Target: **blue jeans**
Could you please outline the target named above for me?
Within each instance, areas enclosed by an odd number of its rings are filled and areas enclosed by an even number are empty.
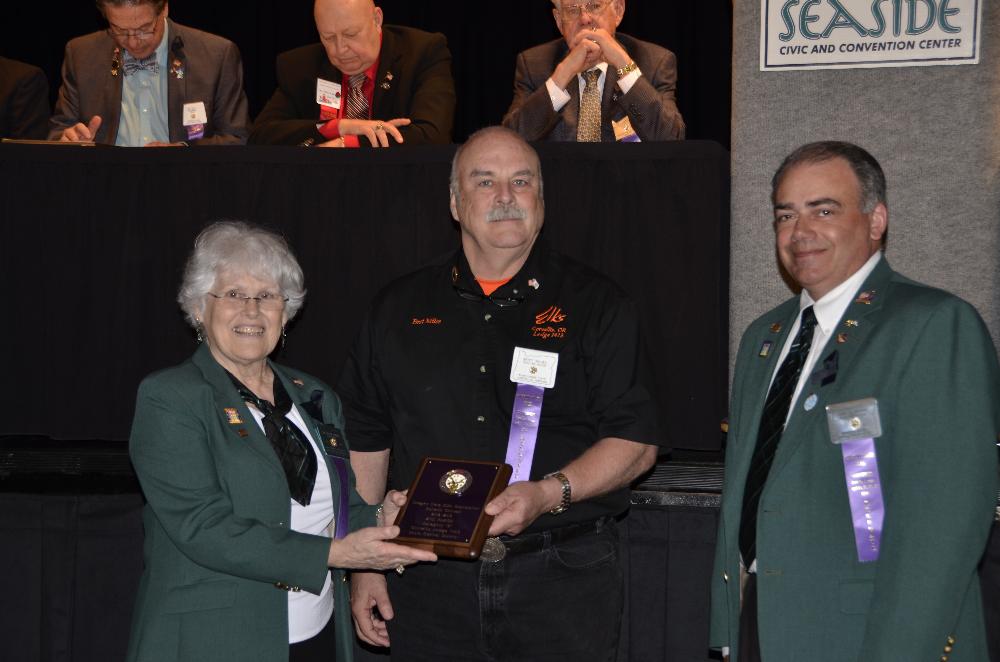
[[[396,617],[388,623],[394,662],[526,662],[539,661],[610,662],[615,660],[623,605],[623,578],[620,564],[618,531],[613,519],[603,518],[594,522],[566,527],[574,532],[560,541],[559,529],[510,539],[506,558],[498,562],[441,560],[436,564],[421,564],[408,568],[402,576],[390,576],[388,586]]]

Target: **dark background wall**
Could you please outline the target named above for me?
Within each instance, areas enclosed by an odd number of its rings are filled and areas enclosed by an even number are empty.
[[[521,50],[559,36],[548,0],[508,0],[500,3],[477,0],[381,0],[387,23],[397,23],[446,34],[451,49],[458,96],[454,139],[459,142],[478,127],[499,123],[511,99],[515,56]],[[678,102],[688,127],[688,138],[714,140],[729,148],[732,0],[630,0],[620,31],[667,47],[677,55],[679,64]],[[252,117],[259,112],[275,88],[274,63],[277,53],[317,40],[310,0],[262,0],[254,2],[177,0],[170,3],[170,15],[175,21],[230,38],[239,46],[244,60],[246,88]],[[20,2],[6,9],[0,23],[0,54],[34,64],[48,74],[53,103],[57,94],[64,45],[70,38],[106,27],[92,1],[77,0],[60,4]]]

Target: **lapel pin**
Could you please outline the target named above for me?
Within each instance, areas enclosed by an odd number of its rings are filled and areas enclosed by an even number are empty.
[[[246,438],[249,434],[246,429],[240,427],[237,431],[240,437],[242,438]]]
[[[772,345],[772,341],[764,341],[759,352],[759,357],[765,358],[769,355]]]
[[[111,73],[112,77],[117,77],[121,68],[121,47],[116,47],[113,52],[113,55],[111,63]]]
[[[871,305],[876,290],[871,290],[869,291],[864,291],[859,294],[855,302],[867,305]]]
[[[776,322],[771,325],[770,330],[771,332],[776,333],[780,332],[782,328],[782,324],[780,322]]]
[[[179,58],[174,58],[171,63],[170,72],[176,79],[184,79],[184,68],[183,63]]]
[[[237,408],[228,408],[223,408],[226,415],[229,424],[234,425],[242,424],[243,422],[239,415]]]
[[[816,405],[819,397],[815,394],[810,394],[806,399],[804,403],[804,407],[805,411],[811,411]]]
[[[304,382],[300,379],[296,378],[292,380],[293,384],[299,387],[304,387]]]
[[[846,327],[851,328],[855,328],[859,326],[859,322],[856,320],[849,319],[844,322]]]
[[[528,280],[528,284],[532,289],[537,290],[538,290],[540,286],[538,280],[534,278],[532,278]]]
[[[843,344],[847,342],[848,336],[846,333],[838,333],[836,337],[836,342],[839,344]]]

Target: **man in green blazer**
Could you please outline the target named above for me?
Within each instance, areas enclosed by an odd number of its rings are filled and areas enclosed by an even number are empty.
[[[991,337],[974,308],[951,294],[912,281],[893,271],[881,251],[888,223],[884,175],[877,161],[863,149],[847,143],[826,142],[805,145],[787,157],[772,181],[777,252],[784,267],[803,292],[753,322],[742,337],[733,381],[724,491],[712,585],[711,646],[723,649],[731,662],[941,660],[981,662],[988,659],[976,566],[986,544],[997,492],[997,458],[994,446],[1000,426],[1000,370]]]

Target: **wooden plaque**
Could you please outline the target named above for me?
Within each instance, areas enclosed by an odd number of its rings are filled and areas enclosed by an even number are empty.
[[[408,501],[397,515],[395,523],[402,530],[395,542],[429,550],[441,556],[464,559],[477,559],[481,551],[493,518],[483,511],[484,506],[507,487],[513,468],[504,463],[449,459],[428,457],[423,459],[408,492]]]

